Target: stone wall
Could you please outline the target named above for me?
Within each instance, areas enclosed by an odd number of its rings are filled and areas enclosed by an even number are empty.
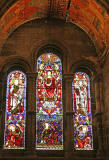
[[[97,136],[96,131],[96,121],[94,120],[94,116],[96,108],[96,105],[94,97],[95,96],[93,83],[91,80],[92,104],[93,131],[94,135],[94,151],[89,152],[85,151],[80,153],[74,151],[72,138],[73,128],[72,119],[73,121],[72,102],[72,82],[75,71],[83,70],[90,74],[91,78],[91,73],[89,72],[94,72],[94,69],[90,69],[93,68],[92,62],[89,63],[89,59],[97,58],[97,54],[94,45],[91,40],[85,32],[81,29],[75,25],[67,22],[67,23],[61,20],[55,19],[49,19],[45,19],[35,20],[29,22],[22,25],[13,32],[8,38],[5,42],[0,54],[0,63],[1,73],[2,77],[0,83],[2,89],[0,94],[2,98],[1,99],[1,113],[2,117],[1,122],[1,141],[2,143],[0,147],[1,149],[0,154],[1,158],[6,157],[14,157],[12,158],[19,157],[20,160],[23,156],[28,159],[32,157],[34,159],[41,157],[38,159],[49,159],[65,159],[72,159],[75,157],[85,159],[89,157],[93,159],[95,157],[98,144]],[[40,152],[40,151],[36,153],[35,146],[35,98],[35,81],[37,74],[36,75],[37,66],[36,68],[37,58],[40,54],[39,50],[45,46],[52,47],[59,51],[59,56],[62,60],[63,72],[63,95],[64,117],[64,151],[60,152],[61,151],[47,152]],[[3,150],[3,133],[5,112],[6,92],[6,79],[8,72],[17,67],[24,68],[27,75],[28,84],[27,89],[28,93],[27,114],[28,119],[27,123],[28,125],[26,128],[26,150],[22,152],[23,151],[11,151],[7,150],[7,151]],[[106,97],[104,101],[107,101]]]
[[[106,57],[106,62],[103,69],[103,83],[104,81],[103,86],[104,88],[103,93],[104,91],[103,97],[104,101],[103,114],[103,127],[104,131],[103,129],[104,133],[103,131],[104,148],[107,155],[108,157],[109,155],[108,149],[109,147],[109,54],[107,58]]]

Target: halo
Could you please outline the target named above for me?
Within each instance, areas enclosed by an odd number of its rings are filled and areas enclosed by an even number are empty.
[[[14,124],[10,124],[8,127],[9,130],[12,131],[12,128],[15,128],[15,125]]]

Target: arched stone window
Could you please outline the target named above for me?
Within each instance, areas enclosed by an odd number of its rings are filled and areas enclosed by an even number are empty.
[[[4,149],[25,149],[25,128],[26,110],[26,76],[22,71],[18,70],[13,70],[15,71],[10,72],[7,77],[7,85],[6,100],[6,104],[5,119],[5,123],[4,140]]]
[[[74,148],[77,150],[93,150],[93,140],[92,127],[91,108],[90,91],[90,81],[89,77],[86,73],[82,72],[76,72],[74,76],[74,79],[72,84],[73,100],[73,108],[74,116],[73,114],[74,124]]]
[[[55,54],[51,53],[44,53],[46,54],[42,54],[37,60],[37,69],[38,75],[36,85],[36,132],[36,149],[45,150],[62,150],[63,148],[63,117],[62,98],[62,66],[60,58]]]

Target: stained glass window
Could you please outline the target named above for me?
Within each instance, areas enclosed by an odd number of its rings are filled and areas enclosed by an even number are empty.
[[[74,75],[74,79],[72,84],[73,96],[73,107],[74,117],[73,115],[74,123],[74,148],[77,150],[92,150],[93,148],[93,142],[92,127],[91,110],[90,90],[90,83],[89,78],[87,74],[83,72],[78,72]]]
[[[5,125],[4,142],[4,148],[7,149],[24,149],[25,147],[25,121],[26,111],[25,113],[26,107],[26,77],[24,73],[20,71],[14,71],[8,74],[7,83],[7,87],[6,104],[5,121]]]
[[[37,94],[36,107],[36,149],[45,150],[62,150],[63,148],[63,118],[62,99],[62,69],[61,60],[55,54],[49,53],[48,54],[44,54],[39,57],[37,61],[38,76],[36,84],[37,84],[36,90]]]

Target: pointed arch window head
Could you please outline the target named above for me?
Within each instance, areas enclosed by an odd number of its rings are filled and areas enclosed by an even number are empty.
[[[74,148],[77,150],[93,150],[93,143],[92,126],[91,109],[90,91],[90,82],[89,77],[86,73],[82,72],[77,72],[76,74],[75,72],[74,79],[72,84],[73,100],[73,107],[74,117],[73,115],[74,123]]]
[[[36,149],[45,150],[62,150],[63,148],[63,117],[62,98],[62,68],[61,61],[58,56],[52,53],[46,53],[48,54],[43,54],[38,58],[37,62],[37,66],[38,76],[36,84],[36,98],[37,96],[36,103]]]
[[[23,72],[16,70],[8,74],[7,81],[7,86],[6,103],[5,121],[4,143],[4,149],[24,149],[25,147],[25,127],[26,109],[26,76]]]

